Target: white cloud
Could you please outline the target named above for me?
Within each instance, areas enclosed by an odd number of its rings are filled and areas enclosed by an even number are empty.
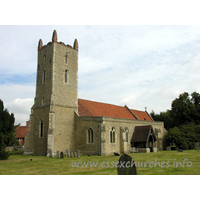
[[[31,108],[34,102],[34,100],[33,98],[29,98],[23,99],[18,98],[16,99],[15,99],[11,102],[6,102],[4,103],[4,107],[8,109],[10,113],[14,113],[15,119],[15,124],[17,124],[21,123],[21,125],[25,125],[27,120],[29,120],[29,116],[31,113]]]
[[[11,84],[7,84],[9,85],[0,85],[0,98],[4,103],[4,107],[8,109],[10,113],[14,113],[15,119],[15,124],[21,123],[21,125],[25,125],[26,121],[28,121],[31,110],[32,104],[33,106],[33,101],[35,93],[35,87],[30,85],[21,85],[15,84],[17,85]]]
[[[43,44],[47,44],[50,40],[54,29],[56,29],[58,34],[58,41],[62,41],[71,45],[76,37],[79,43],[79,97],[82,98],[121,105],[126,104],[131,108],[144,110],[145,105],[149,111],[153,110],[157,112],[170,109],[171,101],[181,93],[186,91],[190,93],[194,91],[200,92],[198,86],[200,83],[199,78],[200,66],[200,26],[19,26],[11,27],[4,27],[4,31],[0,30],[0,35],[3,39],[0,49],[2,53],[0,56],[0,70],[5,76],[19,74],[26,76],[36,72],[37,52],[37,45],[40,38],[43,40]],[[18,98],[22,99],[33,98],[35,94],[35,81],[30,85],[23,85],[11,83],[0,85],[1,98],[6,102],[14,102]]]

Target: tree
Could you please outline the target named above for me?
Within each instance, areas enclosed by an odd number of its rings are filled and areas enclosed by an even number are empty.
[[[172,128],[172,123],[173,123],[171,115],[171,111],[169,110],[165,111],[167,112],[160,112],[160,114],[155,114],[155,113],[153,110],[150,114],[151,116],[154,120],[155,121],[160,121],[164,122],[164,125],[167,130],[170,130],[168,129]]]
[[[18,142],[14,135],[16,128],[14,125],[15,120],[14,115],[12,112],[11,115],[7,109],[4,109],[3,101],[1,99],[0,101],[0,159],[7,159],[9,155],[8,152],[5,152],[5,147],[7,146],[11,146],[17,144]]]
[[[171,128],[165,136],[165,139],[168,146],[171,144],[169,143],[175,143],[176,145],[180,147],[184,141],[183,136],[182,138],[182,133],[179,129],[178,127],[173,127],[175,128]]]
[[[173,126],[177,126],[188,123],[193,122],[197,121],[196,120],[197,113],[194,105],[190,98],[189,94],[186,92],[184,93],[179,95],[179,98],[177,98],[172,102],[171,111],[171,116],[173,120]]]

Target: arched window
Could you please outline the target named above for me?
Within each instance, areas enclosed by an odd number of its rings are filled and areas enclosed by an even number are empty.
[[[39,137],[42,138],[43,137],[44,129],[44,124],[42,119],[40,120],[39,129]]]
[[[93,143],[93,130],[90,128],[88,131],[88,143]]]
[[[115,129],[114,126],[110,132],[110,143],[115,143]]]
[[[68,81],[68,70],[65,70],[65,75],[64,73],[65,79],[65,83],[69,82]]]

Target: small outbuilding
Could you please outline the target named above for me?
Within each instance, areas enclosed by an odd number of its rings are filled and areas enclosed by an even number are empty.
[[[132,136],[131,141],[131,147],[133,147],[137,149],[137,152],[156,152],[157,150],[156,146],[157,139],[156,135],[153,130],[153,127],[150,125],[146,125],[148,126],[135,126],[135,129]]]

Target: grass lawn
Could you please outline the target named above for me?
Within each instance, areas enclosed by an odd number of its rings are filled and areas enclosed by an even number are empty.
[[[117,175],[117,168],[113,165],[119,160],[120,156],[108,155],[110,156],[88,156],[84,155],[78,158],[76,157],[71,158],[66,157],[62,159],[60,158],[51,158],[43,156],[30,156],[19,154],[23,152],[18,152],[18,155],[12,155],[6,160],[0,160],[0,174],[3,175]],[[173,151],[159,151],[156,153],[131,153],[129,154],[136,162],[137,166],[138,175],[200,175],[200,150],[188,150],[183,152]],[[81,167],[81,163],[85,163],[90,162],[87,167]],[[72,167],[72,162],[74,165],[76,161],[76,164],[80,163],[78,167]],[[93,163],[97,165],[96,167],[92,167],[89,165]],[[183,162],[185,158],[184,168],[183,166]],[[176,166],[179,162],[179,166]]]

